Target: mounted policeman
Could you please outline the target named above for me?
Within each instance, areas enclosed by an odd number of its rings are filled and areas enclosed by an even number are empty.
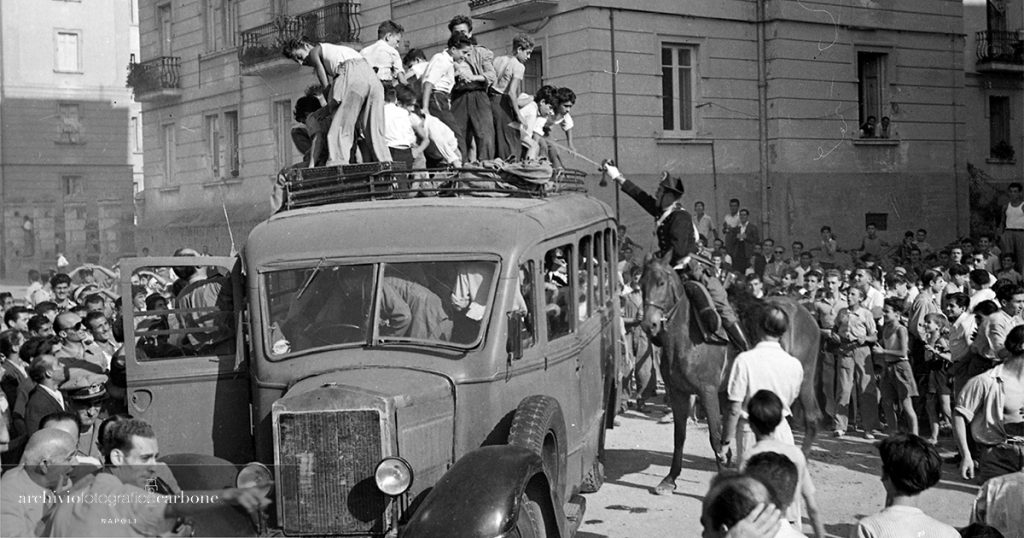
[[[741,352],[750,348],[735,312],[728,301],[727,294],[720,280],[713,276],[711,261],[699,255],[698,232],[691,215],[683,206],[684,187],[681,179],[665,172],[653,197],[638,186],[624,177],[614,164],[606,161],[603,170],[604,174],[620,184],[623,192],[632,198],[655,219],[656,235],[658,240],[659,256],[667,257],[668,261],[684,280],[701,284],[705,288],[714,309],[701,309],[701,303],[706,305],[708,301],[701,298],[704,293],[691,284],[686,286],[687,294],[695,305],[705,334],[717,333],[720,322],[732,344]]]

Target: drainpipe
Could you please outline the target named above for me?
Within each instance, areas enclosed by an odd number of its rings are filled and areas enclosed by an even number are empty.
[[[769,237],[771,233],[770,227],[771,223],[769,203],[769,192],[770,184],[768,150],[768,122],[766,63],[766,0],[757,0],[756,13],[757,62],[758,90],[759,144],[761,223],[761,228],[764,237]]]
[[[957,78],[958,74],[955,70],[951,70],[953,80],[951,87],[951,104],[953,135],[953,171],[955,204],[956,238],[962,237],[961,208],[963,198],[969,200],[969,192],[967,197],[962,197],[960,191],[960,175],[958,153],[961,148],[958,131],[957,90]],[[956,65],[957,53],[956,48],[958,37],[954,32],[950,37],[951,47],[951,65]]]
[[[621,166],[619,159],[618,123],[617,110],[617,75],[618,73],[616,52],[614,7],[609,9],[610,33],[610,56],[611,62],[612,84],[611,89],[612,93],[613,139],[613,158],[616,164]],[[621,216],[620,209],[620,188],[617,182],[613,182],[615,186],[615,210],[616,220],[620,220]]]

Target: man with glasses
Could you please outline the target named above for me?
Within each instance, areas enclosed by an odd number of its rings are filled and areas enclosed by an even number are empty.
[[[764,251],[767,261],[763,275],[763,281],[766,287],[770,290],[781,285],[784,273],[789,267],[784,257],[785,253],[784,247],[780,246],[775,246],[771,249],[765,246]],[[765,239],[766,243],[771,240]]]
[[[55,355],[70,367],[80,368],[97,373],[102,373],[109,368],[109,360],[105,358],[101,350],[92,342],[89,330],[80,316],[71,312],[66,312],[57,316],[54,321],[54,328],[62,344],[62,349]]]

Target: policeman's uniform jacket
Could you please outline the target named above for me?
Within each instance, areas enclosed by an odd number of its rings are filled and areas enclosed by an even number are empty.
[[[656,224],[656,234],[659,250],[663,253],[671,251],[672,256],[670,261],[672,265],[676,265],[698,251],[698,234],[691,215],[687,210],[675,204],[666,211],[661,209],[657,200],[634,183],[627,179],[621,185],[622,191],[635,200],[644,210],[657,219]]]

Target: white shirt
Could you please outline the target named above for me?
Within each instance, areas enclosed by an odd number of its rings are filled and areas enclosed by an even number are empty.
[[[780,522],[780,528],[774,536],[774,538],[797,538],[801,537],[806,538],[804,534],[800,532],[791,525],[789,521],[782,519]]]
[[[571,115],[567,113],[560,118],[554,121],[553,123],[560,126],[563,131],[568,131],[572,129],[574,125]]]
[[[385,103],[384,108],[384,128],[386,145],[390,148],[410,148],[416,145],[416,136],[414,131],[413,131],[410,112],[406,109],[394,103]]]
[[[450,93],[455,84],[455,75],[454,60],[447,50],[434,54],[429,62],[423,74],[423,83],[432,83],[434,91],[446,93]]]
[[[861,519],[850,533],[850,538],[917,538],[921,537],[936,538],[959,538],[960,534],[951,526],[928,516],[919,508],[902,505],[892,505],[875,514]]]
[[[411,115],[410,118],[415,125],[422,125],[431,143],[435,146],[446,162],[450,163],[461,162],[461,153],[458,148],[458,144],[454,132],[439,119],[433,116],[428,116],[422,120],[416,115]]]
[[[969,312],[965,312],[953,323],[949,337],[949,344],[951,359],[954,363],[966,355],[969,350],[972,335],[977,328],[977,322],[975,316]]]
[[[974,502],[971,518],[972,523],[981,523],[994,527],[1000,531],[1005,538],[1024,538],[1024,510],[1020,509],[1024,506],[1024,470],[990,479],[982,486]]]
[[[791,416],[790,406],[798,398],[803,378],[803,367],[799,360],[782,349],[781,345],[776,342],[761,341],[752,349],[738,355],[730,372],[727,388],[728,400],[742,402],[743,406],[742,416],[746,418],[746,405],[750,398],[759,390],[769,390],[775,393],[783,403],[783,417]]]
[[[408,72],[410,76],[414,76],[421,80],[429,63],[425,61],[420,61],[410,66]]]
[[[346,46],[330,44],[331,43],[320,43],[321,50],[322,62],[329,76],[333,77],[337,77],[340,72],[341,65],[345,62],[354,59],[362,59],[362,55],[356,50]]]
[[[1006,218],[1005,229],[1010,230],[1024,230],[1024,203],[1017,206],[1008,203],[1004,212]]]
[[[507,92],[513,80],[523,80],[525,72],[525,67],[515,56],[500,56],[495,58],[493,62],[497,77],[492,89],[502,94]]]
[[[37,384],[37,386],[49,393],[60,405],[62,409],[66,411],[67,409],[62,393],[58,390],[52,389],[42,384]]]
[[[539,108],[536,102],[532,99],[525,105],[520,107],[520,114],[523,120],[523,124],[520,130],[524,139],[529,138],[530,135],[535,134],[539,136],[543,136],[543,129],[547,118],[539,116]]]
[[[996,293],[990,288],[984,288],[975,292],[971,295],[968,307],[968,312],[972,312],[977,305],[987,300],[996,301]]]
[[[360,51],[362,55],[376,72],[378,78],[383,81],[389,81],[399,74],[404,73],[404,69],[401,57],[398,51],[383,40],[378,40]]]

